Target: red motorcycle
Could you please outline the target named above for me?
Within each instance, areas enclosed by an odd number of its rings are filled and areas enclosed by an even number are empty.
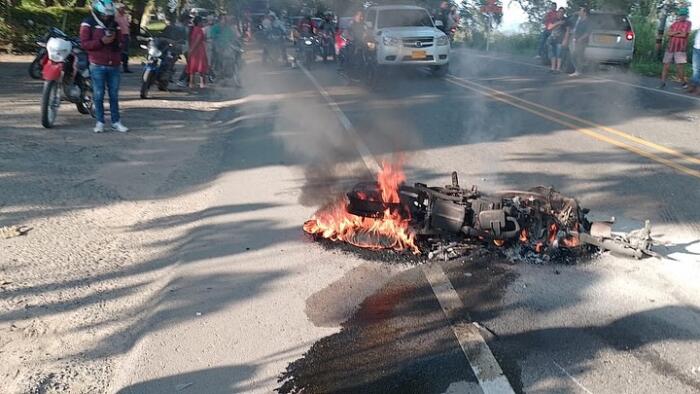
[[[94,116],[94,105],[92,99],[92,92],[88,56],[80,47],[79,40],[70,38],[56,29],[55,34],[46,41],[45,45],[47,59],[43,62],[42,71],[42,78],[44,82],[41,104],[41,123],[46,128],[52,128],[55,122],[61,102],[64,99],[76,105],[78,111],[82,114],[89,114]]]

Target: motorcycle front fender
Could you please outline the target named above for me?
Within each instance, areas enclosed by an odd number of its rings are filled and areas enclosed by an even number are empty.
[[[43,65],[42,72],[42,76],[44,80],[49,81],[60,80],[62,76],[63,72],[64,64],[61,62],[54,62],[50,60]]]

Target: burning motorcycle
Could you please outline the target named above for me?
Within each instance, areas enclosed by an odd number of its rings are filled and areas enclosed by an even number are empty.
[[[92,92],[88,56],[81,48],[78,40],[67,36],[55,28],[54,35],[47,40],[46,45],[47,59],[42,68],[42,75],[44,82],[41,104],[41,123],[46,128],[50,128],[54,125],[61,102],[63,98],[75,104],[79,113],[94,116],[94,105],[92,99]]]
[[[482,194],[476,187],[461,188],[456,172],[452,174],[452,184],[442,187],[430,187],[421,183],[406,186],[403,172],[395,166],[385,164],[376,182],[359,183],[340,200],[320,210],[303,227],[306,232],[320,238],[345,242],[358,247],[376,250],[389,249],[433,256],[473,243],[485,243],[498,247],[517,246],[521,254],[548,255],[559,253],[582,254],[594,247],[637,258],[653,255],[649,224],[627,237],[615,237],[610,231],[608,224],[588,221],[586,214],[590,211],[581,208],[577,200],[563,195],[549,187],[538,187],[523,191],[505,191],[491,195]]]
[[[175,65],[180,56],[181,50],[181,44],[165,38],[157,38],[151,37],[146,39],[149,43],[146,45],[140,45],[140,47],[147,50],[147,61],[144,67],[142,77],[142,83],[140,91],[140,97],[144,99],[148,98],[150,88],[155,84],[160,91],[167,91],[170,82],[175,72]]]

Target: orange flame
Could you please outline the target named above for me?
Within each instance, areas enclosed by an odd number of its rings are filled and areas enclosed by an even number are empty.
[[[529,238],[527,229],[522,229],[520,233],[519,240],[523,243],[527,243]]]
[[[303,225],[304,232],[334,241],[343,241],[358,247],[376,250],[382,249],[409,250],[416,255],[421,252],[415,242],[415,235],[409,227],[409,219],[401,217],[399,213],[386,209],[381,218],[370,218],[353,215],[347,211],[348,201],[343,199],[319,211]],[[386,203],[400,203],[399,187],[405,180],[405,176],[399,164],[382,163],[382,168],[377,178],[382,201]]]

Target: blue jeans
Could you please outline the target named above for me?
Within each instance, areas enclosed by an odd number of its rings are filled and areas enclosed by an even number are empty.
[[[93,92],[93,99],[95,107],[95,115],[97,122],[105,123],[104,114],[104,105],[105,83],[107,87],[109,95],[111,122],[114,124],[120,121],[118,98],[120,83],[120,74],[119,65],[115,66],[110,66],[90,64],[90,71],[92,80]]]
[[[700,86],[700,49],[694,48],[693,51],[692,61],[692,65],[693,73],[691,81],[693,85],[697,87]]]

